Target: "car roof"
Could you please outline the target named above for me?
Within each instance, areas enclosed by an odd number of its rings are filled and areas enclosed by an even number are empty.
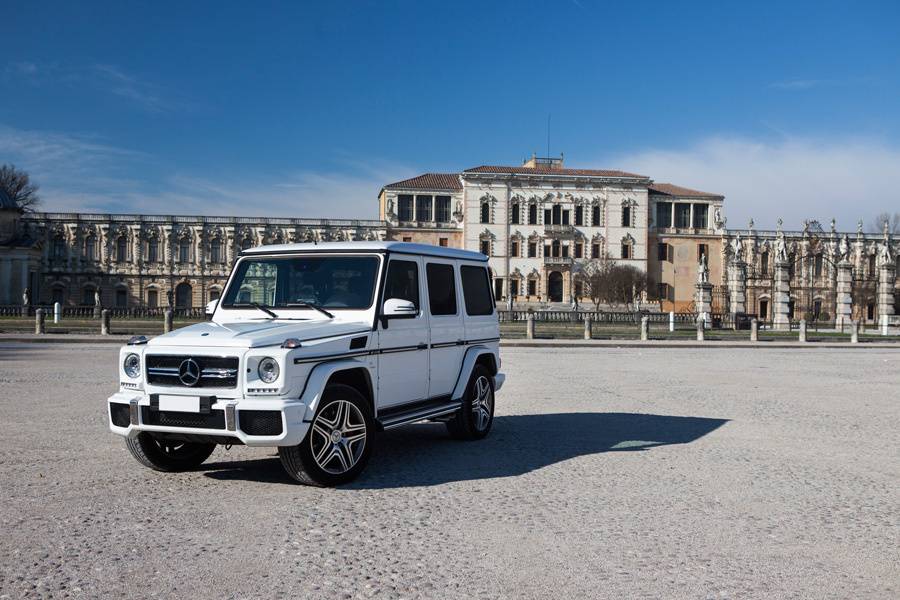
[[[359,252],[385,252],[432,256],[450,259],[457,259],[484,262],[488,262],[488,257],[480,253],[467,250],[407,242],[385,241],[356,241],[348,242],[300,243],[266,245],[250,248],[242,251],[241,256],[300,253]]]

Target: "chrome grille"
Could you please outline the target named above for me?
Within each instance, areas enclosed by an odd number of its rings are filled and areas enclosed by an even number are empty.
[[[176,387],[209,388],[233,388],[237,386],[237,378],[239,361],[238,357],[200,356],[192,355],[146,355],[147,381],[151,384]],[[193,364],[185,365],[190,360]]]

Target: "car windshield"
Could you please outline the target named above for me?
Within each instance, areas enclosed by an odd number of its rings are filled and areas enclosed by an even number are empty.
[[[266,307],[271,308],[308,308],[312,305],[327,309],[367,309],[372,305],[379,262],[377,256],[297,256],[280,258],[266,257],[244,259],[239,264],[222,302],[222,308]]]

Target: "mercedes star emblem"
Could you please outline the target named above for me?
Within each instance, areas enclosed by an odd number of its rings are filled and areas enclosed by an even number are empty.
[[[181,363],[179,367],[179,378],[182,383],[187,386],[194,386],[200,381],[201,371],[199,365],[194,359],[188,358]]]

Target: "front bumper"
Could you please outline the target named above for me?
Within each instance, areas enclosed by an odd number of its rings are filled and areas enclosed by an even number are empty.
[[[127,437],[135,437],[141,432],[160,432],[187,435],[209,436],[220,438],[233,438],[248,446],[290,446],[299,444],[305,436],[310,424],[304,421],[306,406],[297,399],[263,398],[240,398],[214,401],[206,414],[161,412],[151,405],[150,396],[142,392],[119,391],[108,398],[108,421],[111,432]],[[280,416],[281,422],[280,432],[274,435],[257,435],[255,430],[260,429],[258,415],[264,415],[270,422]],[[245,416],[242,423],[242,412]]]
[[[505,374],[499,372],[494,375],[494,392],[499,391],[502,387],[505,381]]]

